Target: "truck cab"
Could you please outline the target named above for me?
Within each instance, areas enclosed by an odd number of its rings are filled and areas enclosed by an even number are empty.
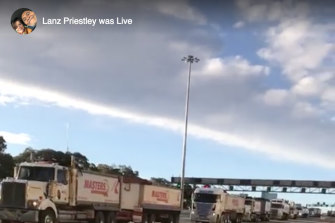
[[[192,222],[208,222],[213,223],[226,222],[230,221],[233,223],[239,223],[242,221],[244,209],[245,198],[236,195],[232,195],[227,193],[222,189],[218,188],[196,188],[192,196],[192,200],[191,219]]]
[[[290,210],[289,217],[292,219],[296,219],[298,215],[299,210],[298,210],[297,206],[294,202],[290,202],[289,204]]]
[[[288,201],[281,199],[273,199],[275,200],[271,200],[271,219],[278,219],[287,220],[289,217],[289,213],[290,209]]]
[[[256,211],[257,207],[256,206],[256,200],[254,198],[250,197],[246,197],[245,202],[244,209],[244,213],[243,220],[248,221],[256,221],[258,217]]]
[[[197,188],[194,192],[192,198],[191,220],[192,221],[216,222],[220,218],[220,214],[221,200],[222,200],[224,195],[224,191],[222,189],[208,188]]]
[[[69,179],[68,168],[59,165],[54,163],[45,162],[27,163],[26,162],[20,164],[14,174],[14,178],[8,178],[2,181],[0,195],[1,193],[0,206],[0,218],[3,222],[10,221],[38,222],[42,216],[47,214],[52,215],[50,219],[56,219],[57,215],[56,205],[68,204],[69,200],[69,185],[68,183]]]

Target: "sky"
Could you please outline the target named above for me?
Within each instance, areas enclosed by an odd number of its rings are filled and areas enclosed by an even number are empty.
[[[332,1],[248,0],[224,1],[131,1],[80,0],[52,2],[40,1],[0,1],[0,22],[2,29],[0,37],[0,133],[8,143],[7,152],[15,156],[28,147],[36,149],[48,148],[65,151],[68,146],[71,152],[77,151],[86,155],[90,162],[129,165],[144,178],[180,176],[186,89],[188,66],[180,60],[185,56],[194,55],[200,59],[199,63],[192,64],[186,167],[186,177],[201,177],[271,179],[334,180],[335,135],[335,43],[335,6]],[[10,17],[15,10],[22,7],[30,8],[36,13],[38,21],[36,29],[29,35],[20,36],[11,28]],[[132,19],[132,24],[95,25],[43,24],[48,19],[61,19],[65,17],[101,19]],[[305,203],[321,201],[335,203],[333,195],[279,195]]]

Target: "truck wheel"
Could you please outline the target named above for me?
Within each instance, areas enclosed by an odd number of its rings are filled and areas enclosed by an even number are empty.
[[[108,212],[106,215],[106,219],[105,217],[106,223],[116,223],[116,217],[114,212]]]
[[[148,221],[148,223],[155,223],[156,219],[156,215],[153,213],[149,216]]]
[[[96,212],[95,219],[95,223],[105,223],[105,217],[103,213],[104,212],[98,211],[100,212]]]
[[[180,217],[180,215],[178,214],[173,214],[173,223],[179,223]]]
[[[142,223],[147,223],[148,221],[148,214],[147,213],[143,213],[142,218]]]
[[[40,216],[39,223],[56,223],[56,218],[54,212],[50,210],[46,210],[42,212]]]

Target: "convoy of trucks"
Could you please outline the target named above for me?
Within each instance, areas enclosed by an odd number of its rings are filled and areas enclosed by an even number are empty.
[[[161,222],[166,223],[178,223],[181,210],[180,203],[181,193],[180,189],[158,185],[154,185],[149,181],[136,177],[129,177],[113,175],[109,175],[81,170],[75,166],[74,159],[70,167],[61,166],[55,163],[45,162],[22,163],[14,170],[14,178],[7,178],[0,183],[0,219],[2,223],[17,222],[49,223],[72,222],[116,223],[116,221],[143,223]],[[239,223],[243,221],[268,221],[272,219],[286,220],[290,218],[313,216],[320,216],[322,211],[318,208],[305,208],[298,204],[282,199],[276,199],[270,200],[245,196],[228,194],[225,190],[218,188],[196,188],[192,196],[191,217],[191,222],[228,223]]]
[[[97,223],[115,223],[117,220],[139,222],[146,222],[151,223],[157,221],[178,223],[181,209],[180,204],[180,190],[175,188],[162,186],[153,185],[148,181],[135,177],[128,177],[108,175],[84,171],[77,168],[73,161],[71,167],[65,167],[54,163],[44,162],[35,162],[31,163],[21,163],[15,172],[14,178],[8,178],[2,181],[0,185],[0,219],[3,223],[14,222],[35,222],[44,223],[93,221]]]

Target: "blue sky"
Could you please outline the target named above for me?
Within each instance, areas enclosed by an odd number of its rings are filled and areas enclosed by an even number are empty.
[[[334,5],[328,2],[324,5],[318,5],[309,1],[234,1],[227,3],[218,2],[186,1],[169,3],[158,1],[139,1],[132,5],[122,1],[93,3],[85,0],[79,7],[75,2],[54,5],[40,2],[27,2],[25,6],[21,6],[18,2],[0,3],[1,25],[5,27],[0,46],[3,52],[0,56],[0,133],[8,142],[8,152],[15,156],[29,146],[36,149],[49,148],[66,151],[66,127],[69,123],[69,149],[85,154],[93,163],[120,164],[131,165],[143,178],[179,176],[181,167],[181,155],[187,68],[180,60],[184,55],[193,54],[202,60],[193,66],[190,105],[190,125],[187,152],[186,176],[195,177],[334,180],[334,136],[335,83],[334,62]],[[42,18],[61,18],[65,16],[100,18],[120,16],[133,19],[133,25],[106,26],[42,25]],[[37,13],[38,26],[34,32],[26,36],[18,36],[7,23],[12,11],[20,7],[30,7]],[[282,195],[305,203],[321,201],[333,202],[333,196],[291,195]]]

